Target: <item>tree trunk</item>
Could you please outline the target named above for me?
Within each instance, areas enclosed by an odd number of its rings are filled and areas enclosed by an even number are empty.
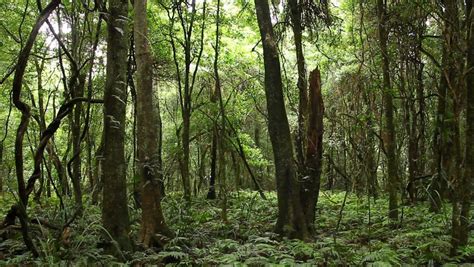
[[[456,195],[458,196],[453,204],[452,245],[451,254],[456,256],[458,247],[467,245],[470,232],[470,223],[471,225],[470,211],[472,196],[472,189],[474,170],[474,142],[473,138],[474,134],[474,10],[472,0],[466,1],[467,25],[467,44],[466,84],[467,86],[466,127],[465,131],[466,143],[464,170],[458,185]]]
[[[3,182],[4,176],[6,172],[5,173],[6,167],[7,166],[4,166],[3,158],[4,144],[2,140],[0,143],[0,195],[3,195]]]
[[[298,74],[298,80],[297,85],[299,93],[298,116],[298,127],[296,139],[296,151],[299,173],[300,176],[304,176],[306,172],[305,154],[304,150],[307,144],[305,133],[306,118],[308,111],[308,96],[307,89],[306,66],[302,43],[302,7],[298,0],[290,0],[288,3],[290,7],[291,24],[294,37],[294,42],[296,51],[296,55]]]
[[[161,174],[159,168],[159,151],[158,142],[159,138],[158,119],[155,108],[153,85],[153,64],[149,44],[148,44],[146,0],[134,0],[134,34],[137,71],[137,129],[138,159],[138,173],[140,177],[142,190],[141,194],[142,220],[139,238],[139,242],[146,247],[161,245],[160,241],[155,239],[157,234],[171,236],[171,232],[165,222],[161,207],[161,195],[160,186]]]
[[[220,0],[217,0],[216,21],[216,36],[214,50],[215,53],[214,58],[214,64],[213,64],[215,80],[215,86],[214,91],[211,97],[211,102],[214,103],[219,102],[219,108],[217,112],[216,111],[217,115],[213,124],[213,137],[211,151],[211,169],[210,186],[209,191],[207,197],[209,199],[216,199],[215,186],[216,174],[217,154],[217,150],[219,150],[219,176],[223,185],[225,177],[225,175],[223,170],[225,167],[223,139],[225,132],[225,116],[223,103],[221,89],[221,85],[218,66],[219,53],[220,37]],[[218,122],[220,117],[221,121],[221,129],[219,132]]]
[[[265,91],[268,115],[268,128],[273,150],[275,164],[278,204],[278,217],[275,230],[282,235],[292,238],[307,239],[309,236],[308,229],[301,204],[300,187],[296,175],[290,131],[284,103],[281,74],[280,64],[277,46],[272,27],[269,4],[267,0],[255,0],[256,12],[264,53],[265,81]]]
[[[104,227],[122,250],[131,250],[131,244],[129,234],[129,218],[127,200],[126,173],[125,154],[124,156],[125,134],[126,94],[127,70],[128,36],[127,22],[128,12],[128,0],[109,0],[108,16],[107,57],[106,80],[104,96],[104,131],[103,194],[102,218]]]
[[[376,160],[375,134],[376,130],[374,127],[374,123],[373,101],[369,94],[365,93],[364,99],[365,99],[367,119],[366,126],[366,142],[367,144],[365,160],[366,162],[365,167],[365,171],[367,178],[367,182],[368,192],[369,196],[375,199],[378,197],[378,191],[377,168],[378,168]]]
[[[104,148],[104,132],[101,137],[100,143],[95,153],[95,162],[94,166],[93,175],[94,185],[92,191],[92,204],[95,205],[99,203],[99,198],[100,194],[103,190],[103,170]]]
[[[217,169],[217,149],[218,135],[217,122],[213,122],[212,134],[211,153],[211,157],[210,176],[209,187],[207,195],[207,199],[216,199],[216,194],[215,185]]]
[[[423,78],[424,64],[421,57],[421,53],[419,49],[422,45],[422,36],[425,31],[425,19],[419,21],[417,28],[417,46],[414,50],[415,57],[414,61],[416,80],[416,100],[413,100],[412,107],[412,115],[413,119],[412,128],[416,128],[416,131],[413,131],[410,141],[410,145],[414,143],[415,147],[412,148],[416,150],[416,169],[410,177],[410,183],[408,189],[411,201],[413,203],[417,201],[419,182],[416,181],[417,177],[424,175],[425,171],[425,107],[424,84]],[[416,108],[416,102],[418,105],[418,111]]]
[[[72,156],[71,160],[72,170],[72,175],[71,177],[74,194],[75,203],[78,210],[83,210],[81,179],[82,181],[81,166],[81,125],[82,103],[77,103],[72,114]],[[77,84],[74,84],[71,89],[72,90],[73,98],[79,97],[83,97],[85,84],[86,75],[80,74],[77,80]]]
[[[323,126],[323,122],[324,106],[321,91],[321,81],[319,69],[315,69],[310,74],[309,100],[308,104],[309,110],[307,126],[307,138],[305,176],[301,184],[301,202],[306,220],[306,223],[310,231],[313,231],[314,226],[316,206],[318,201],[320,186],[320,182],[322,166],[322,158]]]
[[[450,195],[454,203],[459,201],[458,196],[448,189],[448,182],[453,185],[455,191],[459,184],[460,170],[462,162],[460,143],[460,115],[462,107],[463,89],[462,66],[465,59],[459,45],[462,41],[460,29],[459,10],[459,1],[455,0],[445,0],[442,12],[444,21],[443,32],[443,47],[440,88],[439,87],[438,120],[434,144],[438,147],[436,156],[437,174],[433,182],[434,186],[431,192],[431,210],[438,212],[440,211],[443,199]]]
[[[387,159],[387,167],[389,199],[389,217],[394,223],[398,218],[398,187],[399,183],[397,166],[396,151],[396,147],[394,117],[393,99],[390,79],[389,58],[387,46],[388,38],[388,30],[386,8],[386,2],[383,0],[377,0],[378,27],[379,33],[379,42],[382,58],[383,86],[384,120],[385,118],[384,133],[384,143]]]
[[[189,201],[191,198],[191,185],[189,168],[190,154],[190,119],[191,115],[189,109],[185,107],[183,111],[182,117],[183,121],[183,126],[181,138],[182,138],[182,146],[181,165],[180,167],[183,186],[184,196],[185,200]]]

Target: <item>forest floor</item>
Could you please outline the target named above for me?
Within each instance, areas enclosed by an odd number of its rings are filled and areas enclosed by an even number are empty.
[[[296,240],[281,239],[271,232],[277,215],[275,194],[266,193],[268,200],[263,200],[256,192],[240,191],[231,194],[228,198],[227,207],[227,223],[222,220],[222,202],[196,199],[189,206],[177,195],[170,194],[163,200],[164,212],[170,226],[176,233],[176,237],[168,242],[160,251],[148,250],[140,250],[124,254],[129,259],[126,265],[156,264],[161,265],[168,263],[183,265],[217,265],[221,264],[242,265],[256,265],[273,264],[290,265],[297,264],[318,265],[368,265],[385,266],[406,264],[421,265],[438,265],[444,263],[474,262],[474,239],[462,252],[461,256],[454,258],[448,258],[450,235],[450,208],[447,204],[441,214],[429,213],[426,202],[413,206],[403,206],[401,213],[401,227],[392,230],[387,219],[387,201],[383,197],[375,201],[349,194],[342,209],[346,194],[342,192],[321,192],[318,206],[317,233],[312,244]],[[32,229],[35,240],[42,257],[34,260],[24,247],[19,230],[12,229],[0,231],[0,266],[12,264],[39,264],[56,265],[60,264],[87,265],[94,264],[107,265],[118,262],[114,257],[105,255],[101,247],[101,231],[100,208],[88,204],[83,216],[79,218],[63,233],[36,225]],[[61,225],[63,213],[58,211],[58,200],[50,199],[49,203],[33,204],[29,211],[32,218],[38,216],[41,221]],[[135,239],[139,226],[139,211],[131,208],[132,234]],[[7,198],[5,193],[3,199],[0,195],[0,216],[4,216],[13,199]]]

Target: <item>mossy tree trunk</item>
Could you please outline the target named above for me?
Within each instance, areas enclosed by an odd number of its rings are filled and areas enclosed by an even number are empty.
[[[131,250],[131,241],[129,235],[129,220],[126,183],[125,140],[126,89],[127,75],[128,32],[128,0],[111,0],[108,7],[107,46],[107,57],[106,80],[104,96],[104,149],[103,172],[103,192],[102,219],[104,228],[117,243],[121,250]]]

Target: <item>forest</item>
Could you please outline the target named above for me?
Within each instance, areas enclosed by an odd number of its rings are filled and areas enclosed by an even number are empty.
[[[474,0],[70,0],[0,0],[0,266],[176,266],[226,265],[245,266],[450,266],[474,262],[474,219],[472,211],[474,167]]]

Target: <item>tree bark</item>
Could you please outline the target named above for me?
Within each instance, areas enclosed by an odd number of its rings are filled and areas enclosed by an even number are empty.
[[[399,183],[396,154],[396,148],[393,99],[390,77],[389,58],[387,46],[388,38],[388,32],[386,4],[385,0],[377,0],[378,29],[379,33],[379,43],[382,59],[383,87],[384,121],[385,119],[384,132],[384,143],[386,152],[387,160],[388,189],[389,193],[389,217],[392,222],[398,221],[398,187]]]
[[[307,138],[305,175],[301,183],[301,202],[306,220],[306,224],[311,232],[314,232],[315,213],[319,195],[322,164],[322,153],[323,149],[322,145],[323,141],[323,122],[324,106],[321,91],[321,81],[319,69],[315,69],[310,74],[309,100],[308,105],[309,110],[307,126]]]
[[[221,84],[218,67],[220,40],[220,19],[221,1],[217,0],[216,23],[216,36],[214,50],[215,53],[213,66],[215,79],[215,86],[211,101],[214,103],[218,102],[219,108],[213,126],[213,133],[212,148],[211,152],[212,156],[211,161],[211,177],[210,186],[208,194],[208,199],[215,199],[216,195],[215,193],[216,165],[219,161],[218,168],[219,166],[218,173],[221,180],[221,190],[224,194],[224,202],[226,202],[225,183],[225,158],[224,135],[226,134],[225,125],[225,109],[222,97]],[[218,126],[219,120],[220,118],[221,125],[220,130]],[[218,154],[217,156],[216,150],[218,150]]]
[[[160,241],[156,239],[156,234],[168,236],[172,235],[165,221],[161,206],[161,194],[160,181],[162,177],[160,169],[158,140],[159,141],[158,117],[156,113],[153,86],[153,64],[148,40],[146,0],[134,0],[134,35],[137,70],[137,84],[136,88],[137,100],[137,133],[138,155],[138,172],[141,182],[141,195],[142,219],[139,238],[139,242],[146,248],[153,246],[161,245]]]
[[[467,50],[466,55],[467,59],[466,70],[467,68],[466,79],[467,90],[466,109],[466,124],[465,135],[466,139],[464,171],[456,193],[458,196],[457,201],[453,202],[453,206],[452,245],[451,253],[453,256],[457,254],[457,249],[461,246],[467,246],[470,233],[470,223],[471,225],[470,211],[472,196],[472,190],[474,171],[474,142],[473,138],[474,134],[474,10],[472,0],[466,1],[467,25]]]
[[[0,144],[0,195],[3,195],[3,181],[5,173],[6,166],[4,166],[3,158],[4,146],[4,141],[1,141]]]
[[[100,194],[103,190],[103,175],[104,143],[104,133],[102,133],[102,134],[99,146],[96,151],[95,154],[95,164],[93,172],[94,182],[94,186],[92,190],[92,204],[96,206],[99,202],[99,198]]]
[[[437,174],[434,178],[433,185],[430,195],[431,199],[431,211],[438,212],[441,210],[442,200],[450,196],[453,202],[459,201],[458,196],[454,192],[447,187],[450,183],[452,186],[456,192],[461,175],[460,171],[462,163],[460,136],[460,116],[462,109],[462,100],[464,96],[463,88],[464,88],[462,75],[463,69],[464,56],[459,43],[463,42],[460,31],[459,6],[460,2],[457,0],[445,0],[443,3],[442,13],[443,19],[443,48],[441,71],[441,79],[439,89],[437,124],[435,130],[435,165]],[[456,212],[455,208],[452,212]]]
[[[301,204],[300,187],[296,177],[296,173],[293,155],[293,149],[288,121],[285,108],[282,85],[281,73],[279,56],[277,46],[272,27],[269,4],[267,0],[255,0],[256,12],[264,53],[265,81],[265,91],[268,114],[268,126],[270,138],[272,145],[275,165],[278,203],[278,217],[275,229],[277,233],[291,238],[308,239],[309,236],[308,229]]]
[[[298,113],[298,127],[296,139],[296,152],[299,172],[300,176],[304,176],[306,172],[305,153],[304,151],[307,144],[305,133],[306,119],[308,111],[308,98],[307,87],[306,66],[302,43],[302,7],[298,0],[290,0],[288,3],[290,7],[291,23],[294,39],[294,43],[296,51],[296,55],[298,74],[298,80],[297,85],[299,94]]]
[[[72,115],[72,157],[70,161],[72,168],[71,178],[73,187],[73,190],[76,207],[80,212],[83,208],[81,179],[82,181],[81,166],[81,124],[82,104],[78,103],[74,108]],[[84,74],[80,74],[78,78],[76,83],[71,87],[73,98],[79,97],[83,97],[84,93],[85,81],[86,77]]]
[[[128,29],[126,17],[128,17],[128,0],[109,0],[107,34],[107,56],[106,79],[104,98],[104,150],[103,173],[103,192],[102,219],[104,227],[122,250],[131,250],[131,245],[129,234],[129,218],[127,200],[126,175],[126,167],[124,151],[125,139],[126,88],[127,78]],[[119,251],[111,251],[116,255]]]

